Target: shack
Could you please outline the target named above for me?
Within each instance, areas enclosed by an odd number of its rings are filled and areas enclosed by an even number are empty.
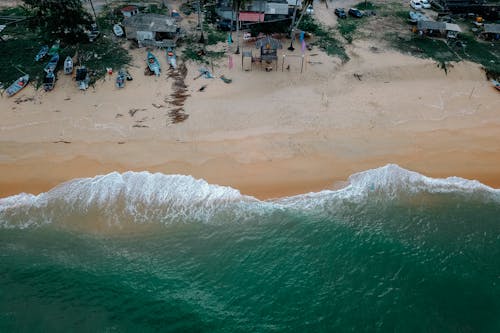
[[[500,40],[500,24],[484,24],[483,28],[484,28],[483,32],[481,34],[484,39],[489,40]]]
[[[446,27],[446,23],[442,22],[433,21],[427,20],[421,20],[417,22],[417,27],[419,34],[424,34],[430,36],[441,36],[444,34]]]
[[[127,38],[137,40],[140,47],[145,46],[160,47],[158,48],[176,47],[177,40],[183,36],[182,30],[178,25],[176,19],[165,15],[155,14],[140,14],[127,18],[123,22],[123,24]]]
[[[280,41],[269,36],[267,36],[259,40],[255,44],[257,49],[260,49],[260,55],[259,59],[261,63],[264,62],[271,65],[274,60],[276,64],[276,70],[277,66],[278,59],[277,50],[282,49],[282,45]],[[266,70],[268,71],[273,68],[266,65]]]
[[[139,12],[138,6],[130,5],[125,7],[124,7],[120,10],[122,14],[125,18],[128,18],[138,14]]]

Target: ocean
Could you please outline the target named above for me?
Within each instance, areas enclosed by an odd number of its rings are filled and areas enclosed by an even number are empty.
[[[0,200],[0,332],[500,332],[500,191],[477,182],[459,178],[435,179],[392,165],[353,174],[345,188],[265,201],[242,195],[235,189],[214,185],[188,176],[141,172],[117,173],[70,181],[40,195],[21,194]]]

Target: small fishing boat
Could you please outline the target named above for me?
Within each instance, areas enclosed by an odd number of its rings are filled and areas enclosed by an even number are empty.
[[[120,69],[117,76],[116,81],[116,87],[118,88],[122,88],[125,86],[125,82],[127,74],[125,70],[124,69]]]
[[[47,55],[48,51],[49,50],[48,45],[44,45],[40,50],[35,57],[35,61],[39,61]]]
[[[76,79],[78,86],[80,90],[85,90],[88,88],[90,79],[88,73],[87,69],[85,66],[81,66],[81,67],[76,69]]]
[[[43,82],[43,87],[45,91],[49,91],[53,90],[55,84],[56,78],[56,77],[54,73],[55,72],[49,71],[46,75]]]
[[[48,55],[54,55],[59,52],[60,47],[60,43],[58,39],[51,47],[49,51],[48,50]]]
[[[495,80],[491,80],[492,83],[495,89],[496,88],[499,92],[500,90],[500,82]]]
[[[148,52],[147,55],[147,61],[149,69],[152,72],[157,76],[159,76],[161,70],[160,65],[156,57],[150,52]]]
[[[124,32],[122,28],[119,24],[115,24],[113,27],[113,31],[116,36],[118,37],[122,37],[124,34]]]
[[[170,46],[166,51],[167,62],[171,68],[175,69],[176,67],[176,56],[173,49]]]
[[[6,92],[9,97],[13,96],[14,95],[25,87],[26,87],[29,81],[29,75],[27,74],[18,79],[10,86],[6,89]]]
[[[59,54],[57,53],[55,53],[47,64],[44,69],[47,73],[51,71],[54,72],[56,68],[59,61]]]
[[[64,74],[68,75],[73,73],[73,61],[71,57],[69,56],[67,56],[64,63]]]

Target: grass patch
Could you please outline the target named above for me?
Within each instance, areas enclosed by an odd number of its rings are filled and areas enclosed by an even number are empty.
[[[457,53],[464,59],[481,64],[485,69],[489,75],[498,78],[500,75],[500,44],[497,42],[495,43],[479,41],[472,36],[464,34],[459,37],[464,46],[462,47],[456,45]]]
[[[352,43],[357,27],[358,26],[356,22],[352,20],[342,19],[344,20],[338,20],[338,25],[337,27],[340,34],[345,38],[348,43]]]
[[[425,37],[413,36],[408,39],[400,37],[393,33],[394,34],[388,34],[388,38],[391,42],[392,46],[401,51],[406,52],[414,56],[433,59],[438,62],[443,70],[447,71],[447,63],[454,61],[460,61],[461,59],[454,50],[450,48],[448,44],[443,40]]]
[[[331,29],[326,29],[322,26],[317,23],[313,18],[309,16],[304,16],[298,28],[305,31],[312,33],[316,38],[315,44],[321,49],[325,51],[329,55],[337,56],[344,62],[348,61],[349,58],[341,42],[333,37],[334,33]]]
[[[354,7],[360,10],[373,10],[377,9],[377,6],[372,3],[368,1],[365,1],[357,3]]]

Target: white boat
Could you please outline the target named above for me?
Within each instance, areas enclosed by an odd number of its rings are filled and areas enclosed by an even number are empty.
[[[71,57],[67,56],[64,63],[64,73],[68,75],[73,73],[73,61]]]
[[[113,27],[113,31],[116,36],[118,37],[122,37],[124,34],[124,32],[122,28],[119,24],[115,24]]]

